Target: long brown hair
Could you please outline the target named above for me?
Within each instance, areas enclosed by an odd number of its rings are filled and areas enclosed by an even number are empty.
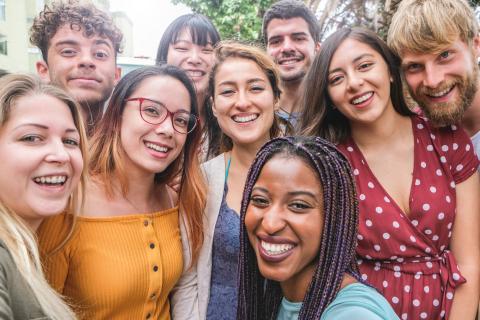
[[[139,68],[129,73],[121,79],[114,90],[107,109],[92,138],[91,154],[92,160],[89,167],[91,177],[98,177],[103,186],[108,197],[113,195],[113,188],[108,182],[113,175],[118,178],[123,196],[126,196],[129,186],[123,162],[123,148],[121,143],[120,132],[122,121],[122,117],[126,101],[141,83],[147,78],[158,76],[171,77],[181,82],[189,93],[191,108],[191,113],[198,117],[198,111],[195,90],[191,81],[184,71],[174,66],[164,65]],[[198,160],[198,153],[201,137],[201,129],[198,125],[188,135],[182,152],[163,172],[155,173],[154,184],[164,184],[170,182],[175,177],[180,175],[181,179],[179,194],[179,205],[185,216],[192,255],[192,266],[196,261],[203,242],[203,229],[202,216],[206,201],[206,188]]]
[[[354,39],[369,46],[380,54],[386,63],[393,81],[390,85],[390,96],[394,108],[399,114],[407,116],[414,115],[405,102],[404,98],[400,73],[400,60],[375,33],[369,30],[361,28],[344,28],[338,30],[322,43],[322,47],[319,53],[315,58],[305,79],[305,86],[302,101],[302,113],[299,126],[299,134],[307,136],[319,136],[328,140],[334,143],[340,143],[346,140],[350,135],[350,126],[349,121],[333,104],[328,93],[328,77],[331,60],[341,43],[347,39]]]

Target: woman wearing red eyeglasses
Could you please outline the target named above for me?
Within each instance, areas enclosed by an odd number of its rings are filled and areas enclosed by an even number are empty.
[[[86,189],[86,200],[74,232],[66,244],[59,243],[68,225],[73,222],[71,216],[65,215],[51,220],[42,226],[40,232],[40,242],[46,256],[44,260],[47,277],[53,286],[73,303],[80,317],[87,319],[170,319],[169,293],[179,278],[185,265],[187,267],[197,259],[203,239],[202,212],[205,205],[205,189],[196,154],[201,137],[195,91],[190,79],[181,69],[171,66],[139,68],[126,75],[116,86],[105,114],[93,136],[91,151],[90,173],[91,177]],[[167,184],[178,175],[182,178],[178,194],[172,191]],[[186,243],[191,251],[190,257],[182,257],[181,229]]]

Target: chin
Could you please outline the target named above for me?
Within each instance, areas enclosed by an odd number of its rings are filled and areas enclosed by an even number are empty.
[[[52,216],[57,215],[63,212],[67,209],[68,201],[67,202],[68,198],[66,200],[44,205],[33,205],[32,208],[33,212],[40,218],[46,218]]]
[[[263,277],[269,280],[280,282],[284,282],[290,278],[289,275],[284,272],[279,268],[264,265],[262,262],[259,266],[260,273],[261,273]]]

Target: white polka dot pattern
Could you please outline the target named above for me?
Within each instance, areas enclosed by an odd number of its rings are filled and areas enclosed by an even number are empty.
[[[412,117],[414,134],[414,167],[410,194],[409,198],[398,201],[385,191],[382,182],[378,181],[359,149],[351,139],[339,147],[351,162],[358,191],[360,219],[357,252],[362,277],[379,290],[391,304],[401,319],[440,319],[445,312],[450,310],[454,291],[449,282],[464,283],[464,279],[456,267],[453,256],[446,250],[449,246],[455,214],[455,186],[474,173],[478,165],[478,161],[470,145],[469,137],[459,128],[431,129],[430,125],[421,118]],[[450,281],[444,286],[440,272],[448,274]],[[408,207],[403,209],[399,204]]]

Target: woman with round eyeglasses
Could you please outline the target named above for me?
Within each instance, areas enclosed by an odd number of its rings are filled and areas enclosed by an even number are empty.
[[[84,210],[76,223],[76,229],[69,241],[56,251],[51,250],[56,247],[64,231],[64,226],[71,217],[65,215],[43,225],[40,231],[40,241],[46,254],[45,262],[47,276],[53,286],[76,306],[79,314],[87,319],[170,319],[169,294],[184,270],[196,261],[203,240],[202,214],[205,203],[205,188],[196,155],[201,135],[198,123],[198,112],[193,85],[187,75],[181,69],[171,66],[139,68],[126,75],[115,88],[107,110],[93,137],[91,149],[90,180],[87,184]],[[168,183],[176,176],[182,177],[178,194],[170,189]],[[191,255],[182,256],[182,237],[191,251]]]

